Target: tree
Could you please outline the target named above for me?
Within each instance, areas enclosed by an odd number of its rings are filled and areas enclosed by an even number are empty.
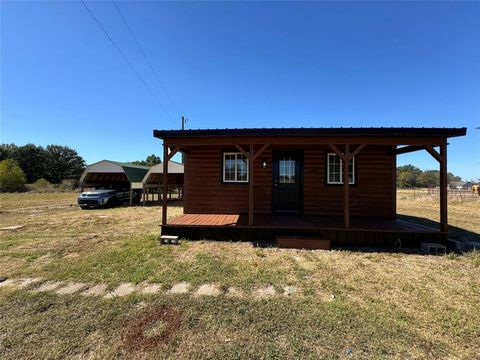
[[[418,180],[418,186],[423,187],[435,186],[436,187],[440,185],[440,172],[437,170],[426,170],[420,174],[417,180]]]
[[[161,163],[161,161],[160,157],[153,154],[147,156],[145,160],[139,160],[131,162],[131,164],[138,165],[146,166],[151,167],[160,163]]]
[[[0,161],[7,159],[16,159],[18,150],[18,147],[14,144],[1,144],[0,147]]]
[[[0,162],[0,191],[5,192],[10,192],[19,191],[23,189],[26,182],[25,175],[14,159],[5,159]]]
[[[152,154],[148,156],[147,157],[145,161],[147,166],[151,167],[153,166],[161,163],[161,161],[160,157],[153,154]]]
[[[78,155],[77,151],[66,146],[53,145],[49,145],[46,149],[48,155],[47,164],[47,169],[45,178],[49,181],[57,184],[66,179],[78,179],[84,170],[85,166],[85,162],[82,157]]]
[[[39,179],[45,177],[46,173],[46,168],[48,161],[48,154],[46,150],[41,146],[37,146],[33,144],[26,144],[26,145],[18,147],[15,159],[25,174],[28,183],[32,183]]]
[[[138,161],[133,161],[129,163],[135,165],[147,166],[147,165],[145,160],[136,160]]]
[[[406,187],[418,187],[418,177],[422,174],[422,170],[412,165],[405,165],[403,166],[397,167],[397,187],[403,188]]]
[[[462,179],[461,177],[457,176],[456,176],[453,174],[449,172],[447,174],[447,183],[449,183],[453,181],[461,181]]]

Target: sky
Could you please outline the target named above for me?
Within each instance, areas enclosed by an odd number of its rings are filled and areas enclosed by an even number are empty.
[[[480,82],[480,2],[203,2],[116,2],[167,92],[162,88],[111,1],[86,3],[145,83],[141,81],[80,2],[23,2],[1,1],[0,108],[0,141],[6,143],[47,145],[52,143],[74,147],[88,163],[105,159],[128,161],[143,159],[151,153],[162,155],[161,141],[152,137],[152,129],[179,129],[181,114],[188,119],[187,128],[286,127],[468,127],[467,136],[450,139],[448,170],[467,179],[480,178],[480,128]],[[398,165],[411,163],[423,169],[438,169],[437,163],[426,151],[398,156]]]

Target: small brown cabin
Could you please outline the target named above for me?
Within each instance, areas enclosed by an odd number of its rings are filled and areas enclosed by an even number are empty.
[[[353,245],[370,246],[418,246],[420,241],[447,242],[447,138],[466,135],[466,128],[264,128],[260,129],[168,130],[154,130],[154,136],[164,140],[164,159],[168,160],[179,151],[184,154],[185,164],[184,187],[184,214],[168,220],[166,200],[163,204],[162,234],[193,238],[249,240],[265,240],[280,236],[315,236],[330,240],[333,246]],[[438,161],[440,170],[440,223],[438,227],[396,216],[396,155],[425,149]],[[167,169],[163,169],[164,184],[167,180]]]

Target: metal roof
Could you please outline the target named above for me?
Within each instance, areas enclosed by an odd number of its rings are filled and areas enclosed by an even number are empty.
[[[154,181],[156,184],[159,180],[161,183],[161,175],[163,175],[163,161],[162,163],[152,166],[145,176],[141,183],[145,184]],[[184,164],[171,160],[168,163],[168,175],[174,179],[180,179],[183,184]],[[169,183],[172,183],[172,180],[169,180]]]
[[[171,160],[168,163],[168,173],[184,173],[184,164]],[[151,167],[148,173],[162,173],[163,175],[163,162],[160,163],[155,165]]]
[[[113,172],[118,173],[119,167],[117,171],[109,169],[107,164],[111,164],[119,166],[125,174],[127,178],[131,183],[136,182],[141,182],[148,171],[150,167],[144,166],[131,164],[108,160],[103,160],[96,163],[88,165],[85,170],[80,179],[81,182],[85,177],[91,170],[94,166],[98,168],[100,166],[106,170],[98,169],[93,172],[106,173]]]
[[[466,135],[466,128],[441,128],[407,127],[385,127],[335,128],[305,128],[241,128],[178,130],[153,130],[153,136],[159,138],[184,137],[201,137],[224,136],[330,136],[334,135],[339,136],[398,136],[402,137],[409,136],[432,137],[453,137]]]

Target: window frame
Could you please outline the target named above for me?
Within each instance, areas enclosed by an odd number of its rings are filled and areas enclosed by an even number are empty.
[[[328,185],[343,185],[343,161],[336,153],[332,152],[328,152],[327,154],[326,169],[326,180]],[[330,181],[330,157],[331,155],[336,156],[339,160],[340,167],[339,171],[340,175],[340,181]],[[356,185],[356,163],[355,156],[351,159],[352,163],[352,178],[353,179],[349,180],[349,185]]]
[[[249,159],[247,158],[246,157],[244,153],[240,152],[234,152],[230,151],[228,152],[223,152],[222,155],[222,183],[231,184],[248,184],[249,182]],[[226,165],[226,156],[228,156],[229,155],[235,155],[235,161],[234,174],[235,178],[234,180],[230,180],[226,179]],[[246,165],[246,180],[238,180],[237,166],[238,156],[245,157]]]

